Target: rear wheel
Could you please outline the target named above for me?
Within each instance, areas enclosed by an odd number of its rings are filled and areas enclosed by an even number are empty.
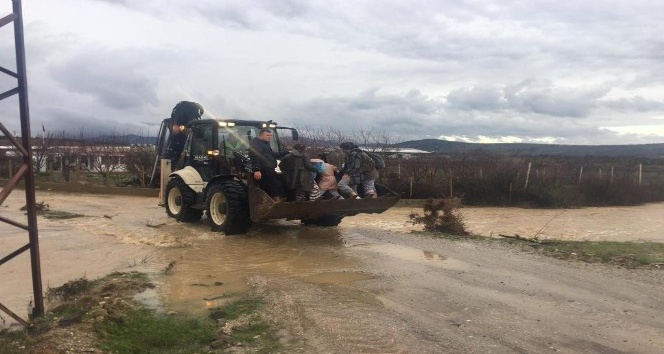
[[[326,227],[331,227],[339,225],[343,218],[343,216],[331,215],[327,215],[329,216],[324,216],[315,218],[307,219],[301,219],[302,224],[307,225],[312,225]]]
[[[207,215],[212,231],[219,232],[223,232],[228,235],[245,233],[249,230],[251,223],[247,191],[242,183],[235,181],[220,181],[209,187],[206,199],[207,203],[206,210]]]
[[[165,189],[166,199],[166,211],[169,216],[174,218],[178,221],[185,222],[194,222],[199,221],[202,215],[203,211],[199,209],[195,209],[191,207],[195,200],[196,196],[195,192],[188,187],[180,178],[173,178],[168,183]]]

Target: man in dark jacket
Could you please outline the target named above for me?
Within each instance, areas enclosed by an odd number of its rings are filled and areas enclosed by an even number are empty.
[[[316,185],[314,177],[317,171],[312,165],[310,160],[305,154],[306,145],[298,143],[293,146],[293,150],[280,161],[279,167],[285,178],[288,191],[292,198],[293,194],[296,200],[306,200],[311,198],[311,193]]]
[[[258,136],[252,139],[249,151],[249,156],[251,161],[253,173],[253,177],[264,191],[277,202],[281,201],[283,194],[282,187],[275,170],[277,163],[276,159],[284,156],[288,153],[287,151],[279,152],[274,152],[270,145],[273,133],[268,129],[261,129]]]

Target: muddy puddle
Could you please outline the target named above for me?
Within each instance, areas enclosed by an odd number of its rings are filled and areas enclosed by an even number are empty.
[[[247,235],[227,237],[210,231],[204,220],[194,224],[183,224],[166,217],[164,209],[158,206],[156,198],[81,194],[65,194],[47,191],[37,191],[37,200],[48,204],[51,210],[83,214],[80,218],[58,220],[39,218],[42,277],[44,290],[81,277],[92,279],[117,271],[144,271],[152,273],[160,284],[157,292],[144,295],[144,300],[154,306],[160,302],[169,310],[203,314],[209,308],[218,306],[247,290],[246,278],[255,274],[267,277],[292,277],[308,283],[345,286],[371,278],[370,274],[357,272],[356,262],[362,261],[350,256],[349,248],[360,248],[410,262],[419,262],[443,267],[464,269],[464,262],[419,249],[409,249],[378,241],[368,234],[388,239],[391,232],[408,232],[419,229],[408,221],[408,214],[421,211],[417,208],[393,208],[380,215],[362,215],[346,218],[338,228],[303,227],[294,221],[281,221],[255,225]],[[466,224],[471,232],[491,236],[518,234],[527,237],[597,240],[632,241],[647,240],[664,242],[664,203],[633,207],[591,208],[563,210],[547,210],[504,208],[463,208]],[[25,253],[0,267],[0,302],[24,317],[32,292],[28,254]],[[0,224],[0,248],[2,257],[27,243],[27,233],[6,224]],[[26,219],[24,213],[18,209],[24,205],[24,195],[17,190],[0,207],[0,216],[22,222]],[[2,316],[0,326],[8,322],[8,316]]]
[[[246,278],[251,275],[260,275],[264,277],[290,277],[317,284],[346,284],[370,278],[371,276],[351,271],[355,262],[344,254],[346,241],[340,232],[334,228],[327,229],[301,226],[295,223],[282,222],[256,226],[248,235],[230,237],[215,235],[211,237],[202,236],[191,240],[191,245],[183,248],[164,248],[159,251],[160,263],[172,265],[167,274],[162,277],[165,306],[172,310],[201,313],[206,309],[217,307],[247,291]]]

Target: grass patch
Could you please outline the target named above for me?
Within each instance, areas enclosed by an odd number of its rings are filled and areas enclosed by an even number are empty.
[[[214,327],[212,322],[176,316],[166,316],[160,315],[149,309],[140,308],[127,310],[121,320],[109,320],[97,325],[96,330],[101,339],[100,349],[116,353],[194,353],[199,352],[214,339]]]
[[[63,211],[48,210],[46,211],[41,211],[37,213],[47,219],[70,219],[75,218],[84,217],[85,215]]]
[[[543,240],[532,239],[517,237],[513,237],[502,239],[491,238],[483,236],[470,234],[465,236],[437,232],[421,231],[411,231],[411,234],[440,238],[456,241],[469,240],[491,242],[504,242],[520,246],[525,250],[560,259],[583,261],[589,263],[602,263],[611,264],[628,268],[647,268],[664,269],[664,243],[646,242],[585,241]]]
[[[80,214],[61,211],[50,210],[50,205],[42,201],[35,203],[35,209],[38,215],[40,215],[47,219],[69,219],[81,217],[84,217],[84,215]],[[27,204],[20,208],[20,210],[25,211],[27,210]]]
[[[224,318],[231,324],[230,329],[230,337],[234,345],[239,345],[246,348],[251,348],[251,352],[260,353],[274,353],[282,351],[282,346],[277,337],[274,328],[266,321],[261,316],[260,312],[261,308],[264,304],[262,299],[245,297],[233,302],[228,303],[219,309],[224,313]]]
[[[86,291],[90,288],[91,283],[84,277],[78,279],[70,281],[57,288],[48,288],[46,295],[46,299],[51,300],[58,299],[69,300]]]
[[[237,301],[229,303],[222,307],[226,319],[231,320],[237,319],[244,315],[250,315],[256,312],[262,305],[262,299],[257,299],[243,298]]]
[[[530,247],[540,253],[549,256],[561,259],[578,260],[590,263],[604,263],[617,265],[629,268],[647,267],[660,268],[664,265],[664,243],[643,242],[645,243],[626,242],[602,241],[595,242],[587,241],[569,241],[555,240],[536,242],[525,239],[510,239],[506,242],[513,243],[518,242],[520,243],[527,242]]]
[[[472,234],[460,235],[453,234],[449,233],[434,231],[416,230],[412,230],[409,234],[424,236],[428,236],[433,238],[437,238],[451,240],[470,240],[487,241],[491,241],[492,239],[484,236]]]
[[[85,310],[79,306],[71,305],[63,305],[65,306],[60,306],[52,310],[53,315],[58,317],[65,318],[66,318],[77,315],[83,312],[85,312]]]
[[[597,262],[615,264],[632,268],[644,266],[655,266],[664,265],[664,244],[658,243],[610,242],[611,241],[594,242],[572,241],[546,241],[540,248],[542,253],[559,258],[570,259],[574,258],[588,262]]]
[[[94,282],[97,282],[106,280],[121,279],[129,279],[137,281],[138,283],[142,283],[146,284],[150,282],[148,275],[146,273],[136,272],[114,272]]]
[[[275,353],[282,352],[282,347],[275,335],[273,330],[268,323],[261,321],[239,326],[234,328],[231,336],[236,343],[241,343],[245,346],[251,346],[257,349],[253,352],[260,353]]]
[[[0,332],[0,354],[22,354],[27,352],[27,348],[31,345],[32,341],[30,337],[27,335],[26,331],[22,330],[23,331],[14,331]]]

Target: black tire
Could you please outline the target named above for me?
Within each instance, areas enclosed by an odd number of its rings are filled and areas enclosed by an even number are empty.
[[[202,210],[193,208],[191,206],[194,202],[196,198],[196,193],[184,183],[184,181],[179,178],[172,178],[167,184],[165,190],[165,208],[168,216],[172,217],[181,222],[196,222],[200,220],[203,212]]]
[[[315,218],[307,219],[301,219],[301,223],[305,225],[312,225],[324,227],[331,227],[338,226],[342,220],[344,216],[331,215],[327,215],[329,216],[324,216]]]
[[[248,194],[244,185],[236,181],[231,180],[216,182],[208,188],[206,199],[206,211],[208,220],[212,231],[218,232],[222,232],[228,235],[239,234],[243,234],[247,232],[251,226],[250,212],[248,198]]]

